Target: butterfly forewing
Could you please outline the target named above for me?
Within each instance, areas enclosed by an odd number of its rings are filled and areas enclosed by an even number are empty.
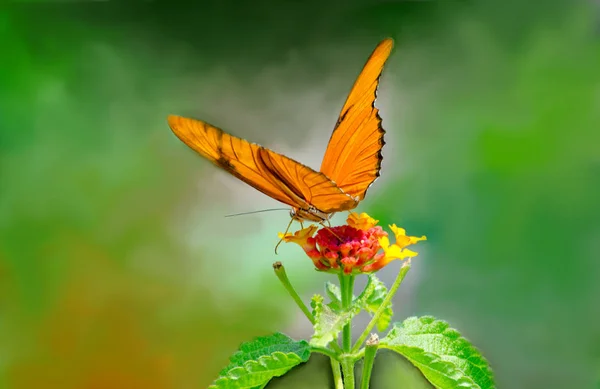
[[[321,172],[334,181],[343,191],[360,200],[364,198],[367,189],[379,175],[380,166],[382,158],[381,149],[384,144],[383,136],[385,132],[381,126],[381,119],[374,104],[380,75],[393,47],[393,39],[385,39],[379,44],[371,55],[357,79],[343,107],[329,142],[321,167]]]

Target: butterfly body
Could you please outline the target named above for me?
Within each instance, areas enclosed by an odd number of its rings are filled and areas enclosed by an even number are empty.
[[[168,117],[169,126],[178,138],[195,151],[229,173],[269,196],[292,207],[291,215],[293,220],[304,220],[323,223],[336,212],[354,209],[364,197],[367,190],[379,175],[382,157],[381,150],[384,144],[383,136],[385,132],[381,126],[381,119],[375,106],[376,91],[384,64],[391,52],[393,41],[385,38],[375,49],[356,81],[341,112],[330,139],[320,170],[315,170],[286,156],[229,134],[206,122],[174,115]]]
[[[311,221],[315,222],[322,223],[330,219],[333,215],[333,213],[326,213],[319,210],[314,207],[310,206],[308,209],[294,208],[290,211],[290,217],[295,220],[300,221]],[[350,208],[351,209],[355,207]]]

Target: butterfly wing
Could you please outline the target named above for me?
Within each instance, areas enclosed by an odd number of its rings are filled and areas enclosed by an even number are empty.
[[[393,47],[393,40],[389,38],[379,43],[367,61],[356,81],[342,109],[326,150],[320,170],[345,192],[354,197],[359,201],[363,199],[368,188],[378,176],[382,159],[381,150],[384,144],[383,136],[385,132],[381,126],[381,119],[374,105],[379,80],[384,65],[390,54]]]
[[[334,212],[340,204],[345,207],[351,206],[356,201],[343,192],[328,178],[322,173],[316,171],[292,159],[258,145],[228,134],[210,124],[197,120],[174,115],[169,115],[168,120],[169,126],[178,138],[195,151],[216,165],[270,197],[295,208],[304,209],[309,209],[311,205],[324,213]]]

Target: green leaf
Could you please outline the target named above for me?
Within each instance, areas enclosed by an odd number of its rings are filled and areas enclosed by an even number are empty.
[[[373,274],[370,274],[367,285],[362,293],[357,300],[357,302],[361,308],[373,315],[380,307],[388,292],[388,290],[384,283]],[[385,307],[376,324],[379,331],[383,331],[390,325],[393,314],[392,303],[391,302]]]
[[[236,367],[240,367],[249,361],[256,361],[262,356],[270,355],[277,351],[285,353],[294,353],[304,361],[308,360],[310,353],[310,346],[305,340],[296,341],[284,334],[280,333],[276,333],[269,336],[258,337],[252,341],[248,342],[242,343],[238,351],[230,357],[230,364],[220,372],[220,376],[224,376],[229,371]]]
[[[312,299],[311,304],[315,318],[314,328],[315,332],[309,343],[315,346],[324,347],[337,337],[342,330],[345,324],[349,322],[354,315],[354,311],[339,312],[335,312],[327,305],[323,304],[323,296],[315,295]]]
[[[303,362],[306,362],[308,358],[304,359],[294,353],[287,353],[276,351],[269,355],[264,355],[255,360],[246,361],[243,366],[235,367],[228,371],[226,375],[218,378],[208,389],[252,389],[264,387],[265,384],[274,377],[281,376],[295,366]]]
[[[332,283],[328,281],[327,283],[326,281],[326,293],[328,297],[329,297],[331,301],[328,305],[332,310],[337,311],[341,310],[341,293],[340,289],[337,285]]]
[[[477,388],[486,389],[495,389],[493,375],[487,362],[480,352],[455,330],[449,327],[448,323],[429,316],[419,317],[412,317],[407,319],[401,324],[397,322],[385,338],[381,340],[380,344],[384,344],[395,350],[399,347],[415,347],[438,356],[443,361],[451,363],[467,377],[475,383]]]
[[[431,384],[440,389],[480,389],[478,385],[469,377],[464,374],[459,368],[450,362],[445,361],[435,354],[427,352],[420,348],[399,344],[380,344],[380,348],[387,348],[396,352],[402,355],[410,361],[414,366],[418,368]]]

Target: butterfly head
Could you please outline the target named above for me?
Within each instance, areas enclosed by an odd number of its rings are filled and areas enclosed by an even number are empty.
[[[329,219],[333,214],[328,214],[320,211],[312,206],[306,209],[300,208],[294,208],[290,211],[290,215],[293,220],[300,221],[309,221],[321,223]]]

